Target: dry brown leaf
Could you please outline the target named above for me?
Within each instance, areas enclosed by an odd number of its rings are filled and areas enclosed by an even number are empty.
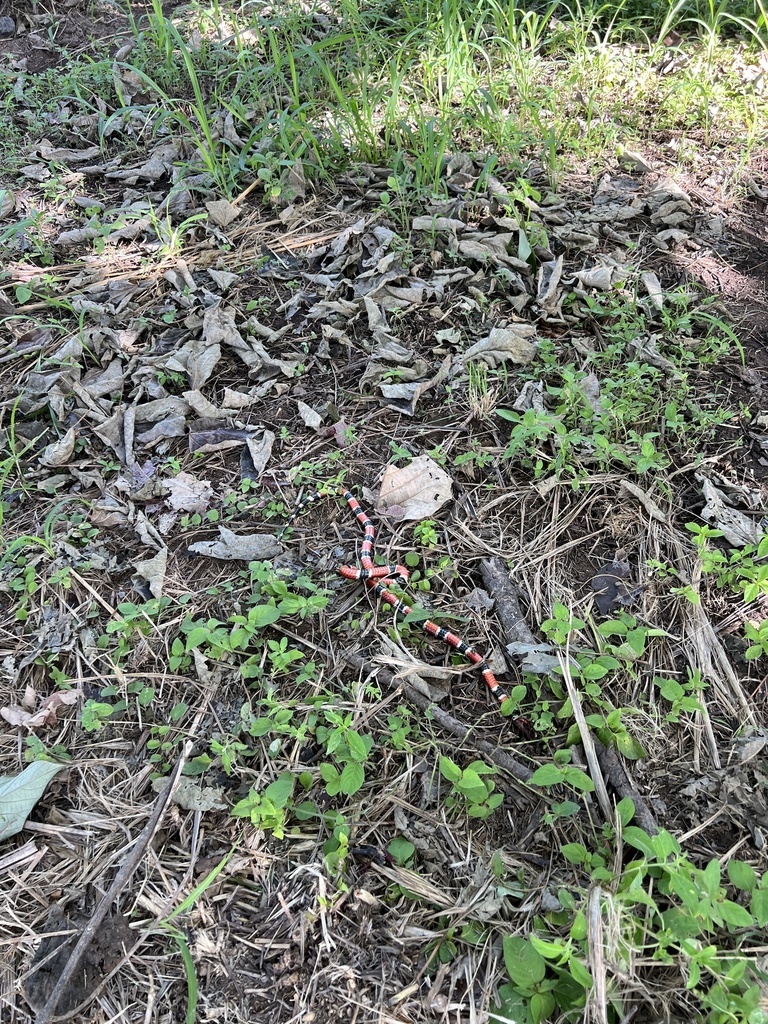
[[[376,505],[376,511],[398,522],[429,518],[452,498],[452,481],[439,465],[426,454],[415,459],[407,466],[403,468],[388,466],[383,477]]]
[[[238,535],[223,526],[219,525],[220,536],[219,540],[196,542],[188,547],[190,552],[225,561],[239,560],[250,561],[255,560],[270,559],[281,553],[283,549],[273,534],[256,534]]]
[[[162,596],[166,573],[168,556],[168,549],[164,546],[152,557],[134,563],[134,567],[139,576],[147,581],[152,596],[159,600]]]
[[[462,361],[481,361],[493,369],[509,360],[519,364],[525,364],[532,360],[536,351],[536,346],[531,339],[535,338],[537,333],[535,326],[520,323],[503,328],[492,328],[488,337],[471,346],[463,355]]]
[[[207,510],[213,495],[213,489],[210,482],[199,480],[191,474],[181,471],[173,479],[162,481],[162,488],[169,493],[166,502],[170,508],[179,510],[203,513]]]
[[[74,453],[76,438],[76,434],[74,428],[70,428],[64,436],[46,447],[39,456],[39,460],[42,465],[52,468],[56,468],[67,464]]]
[[[241,215],[242,210],[224,199],[206,202],[205,205],[211,220],[215,225],[221,228],[225,228]],[[237,280],[236,275],[232,275]]]

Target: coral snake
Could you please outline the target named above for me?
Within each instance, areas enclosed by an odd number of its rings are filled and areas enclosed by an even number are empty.
[[[343,488],[319,490],[298,503],[278,537],[279,540],[307,507],[322,499],[337,496],[343,497],[363,530],[364,538],[361,546],[360,561],[361,568],[345,565],[339,567],[339,573],[348,580],[363,580],[379,598],[389,604],[397,615],[407,616],[414,610],[387,587],[397,581],[408,582],[410,571],[402,565],[375,566],[373,560],[373,548],[375,536],[374,525],[353,494]],[[477,667],[488,689],[500,704],[508,699],[485,660],[477,651],[458,636],[428,620],[420,622],[421,627],[431,636],[441,641],[465,657]]]

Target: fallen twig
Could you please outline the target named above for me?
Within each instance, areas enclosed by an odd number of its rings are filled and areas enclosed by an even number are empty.
[[[349,665],[361,672],[376,672],[388,687],[402,689],[408,701],[414,704],[447,731],[463,740],[469,740],[475,749],[486,756],[497,765],[510,773],[518,781],[525,783],[531,779],[533,771],[510,755],[506,750],[471,735],[472,727],[460,721],[441,709],[412,686],[405,679],[399,678],[387,670],[355,654],[346,654],[345,659]]]

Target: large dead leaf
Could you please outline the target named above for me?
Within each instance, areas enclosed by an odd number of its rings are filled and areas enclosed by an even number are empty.
[[[226,561],[237,560],[251,561],[272,558],[281,553],[283,549],[273,534],[257,534],[237,535],[225,527],[219,525],[220,536],[219,540],[197,542],[188,547],[190,552]]]
[[[0,841],[10,838],[23,828],[27,818],[42,795],[48,783],[64,766],[47,761],[36,761],[29,765],[17,776],[0,776]]]
[[[151,558],[139,561],[134,564],[135,569],[141,578],[147,581],[152,596],[158,600],[162,597],[168,558],[168,549],[164,546]]]
[[[520,323],[503,328],[492,328],[487,338],[481,340],[469,348],[462,357],[463,361],[480,361],[493,369],[509,360],[519,364],[526,364],[532,360],[536,351],[536,346],[531,339],[536,337],[536,328],[532,325]]]
[[[413,460],[408,466],[399,469],[390,465],[385,472],[376,504],[376,511],[398,522],[429,518],[452,498],[452,480],[433,459],[425,455]]]
[[[179,472],[173,479],[162,481],[163,489],[168,492],[167,504],[174,509],[202,513],[206,511],[213,495],[213,490],[210,482],[199,480],[189,473]]]

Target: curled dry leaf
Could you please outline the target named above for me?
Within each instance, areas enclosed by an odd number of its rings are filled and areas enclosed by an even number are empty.
[[[742,547],[748,544],[757,545],[765,534],[756,523],[743,513],[727,504],[727,498],[724,492],[719,489],[707,478],[702,478],[702,486],[706,503],[701,513],[701,517],[721,531],[728,542],[737,547]]]
[[[386,405],[391,408],[410,416],[414,415],[419,398],[426,392],[439,385],[447,377],[452,359],[447,355],[438,372],[430,380],[419,382],[378,385],[386,400]]]
[[[226,561],[242,560],[249,561],[273,558],[282,552],[283,548],[272,534],[254,534],[238,535],[220,525],[220,539],[215,541],[203,541],[194,543],[188,548],[189,552]]]
[[[67,464],[74,453],[76,436],[74,428],[70,428],[63,437],[49,445],[44,449],[39,458],[42,465],[52,468],[56,468]]]
[[[261,436],[252,436],[247,439],[247,451],[253,465],[248,469],[253,471],[249,475],[250,479],[258,479],[264,471],[270,459],[276,436],[273,431],[264,429]]]
[[[452,498],[452,480],[433,459],[425,455],[413,460],[408,466],[399,469],[389,465],[385,471],[376,505],[376,511],[399,522],[429,518]]]
[[[167,565],[168,549],[164,546],[151,558],[135,562],[134,567],[139,576],[147,581],[152,596],[158,600],[162,597]]]
[[[472,346],[463,354],[462,361],[480,361],[493,369],[509,360],[519,364],[526,364],[532,360],[536,351],[536,346],[532,339],[536,337],[536,328],[528,324],[513,324],[505,328],[493,328],[487,338],[483,339]]]

